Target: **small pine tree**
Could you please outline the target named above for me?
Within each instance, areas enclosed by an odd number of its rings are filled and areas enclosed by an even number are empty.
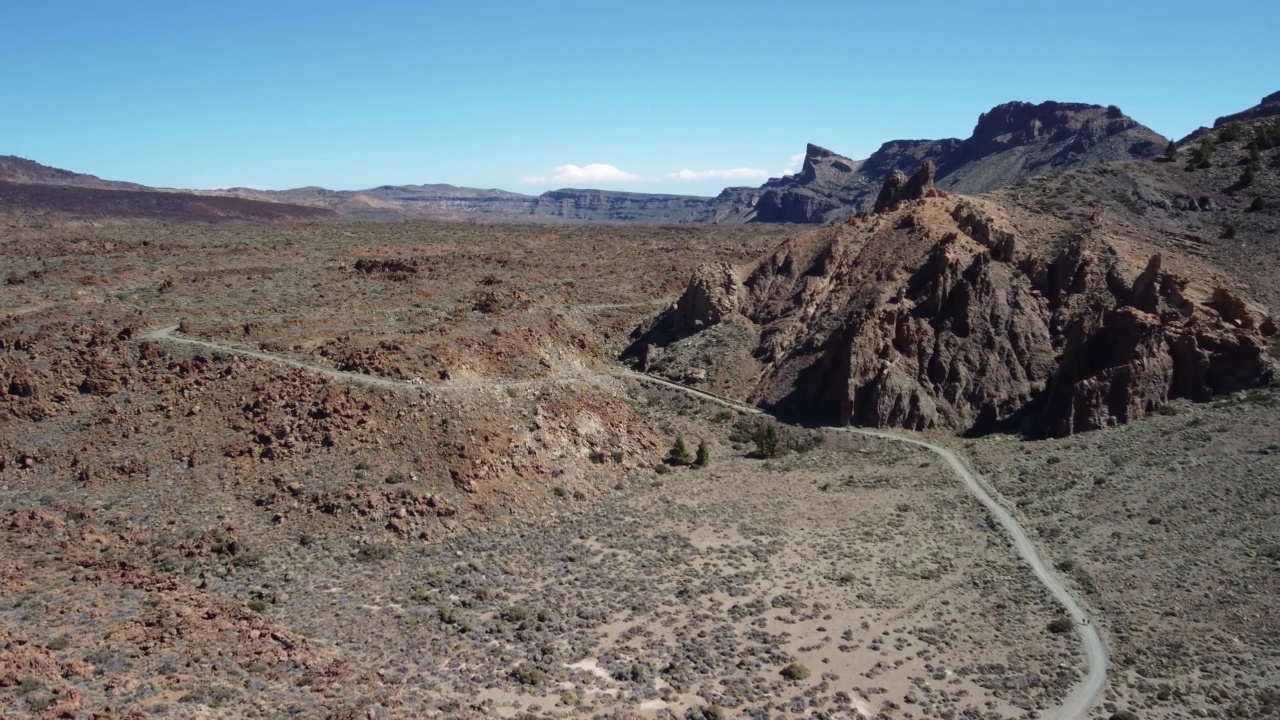
[[[1251,165],[1245,167],[1237,183],[1237,188],[1245,188],[1253,185],[1256,178],[1256,169]]]
[[[1209,168],[1212,164],[1211,159],[1215,146],[1213,141],[1210,137],[1205,137],[1198,147],[1193,159],[1196,169],[1202,169]]]
[[[696,457],[693,464],[698,467],[706,467],[710,462],[710,451],[708,443],[703,439],[700,440],[696,453]]]
[[[677,466],[690,464],[693,459],[682,436],[677,436],[668,454],[667,460],[668,464]]]
[[[1223,142],[1233,142],[1239,139],[1241,134],[1241,128],[1239,123],[1231,123],[1221,130],[1219,134],[1219,140]]]
[[[1262,168],[1262,159],[1261,154],[1257,147],[1250,147],[1249,160],[1249,167],[1256,171],[1261,170]]]
[[[1247,212],[1258,212],[1265,209],[1265,202],[1261,196],[1256,196],[1247,208]]]
[[[1164,161],[1169,162],[1176,160],[1177,154],[1177,143],[1171,140],[1166,147],[1162,157]]]
[[[783,454],[784,446],[776,426],[769,421],[758,426],[753,438],[756,446],[757,456],[764,458],[776,458]]]

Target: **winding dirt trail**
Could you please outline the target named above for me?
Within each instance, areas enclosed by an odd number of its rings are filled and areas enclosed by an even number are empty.
[[[838,430],[865,436],[906,443],[927,449],[942,458],[968,489],[1000,523],[1012,539],[1018,555],[1026,561],[1039,581],[1076,622],[1076,628],[1086,650],[1089,667],[1086,677],[1074,687],[1060,706],[1048,710],[1040,716],[1043,720],[1075,720],[1088,717],[1090,708],[1106,684],[1109,655],[1098,631],[1080,604],[1070,593],[1051,567],[1040,555],[1026,532],[1004,506],[997,502],[980,480],[952,450],[919,438],[894,432],[847,427]],[[488,381],[480,383],[438,384],[428,385],[343,371],[317,364],[273,354],[250,350],[178,335],[176,325],[150,331],[141,339],[165,341],[277,363],[321,373],[347,383],[386,388],[440,391],[469,390],[580,382],[603,376],[637,381],[670,388],[736,410],[755,415],[767,415],[763,410],[645,374],[623,369],[615,369],[527,381]]]

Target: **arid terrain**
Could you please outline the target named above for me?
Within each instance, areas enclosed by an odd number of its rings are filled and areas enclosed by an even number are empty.
[[[26,175],[0,227],[0,717],[618,718],[1260,718],[1280,714],[1280,388],[1275,383],[1280,255],[1280,124],[1247,113],[1158,157],[1092,162],[971,197],[950,192],[932,164],[888,174],[870,210],[818,229],[776,224],[649,226],[346,222],[314,207],[133,189],[93,179],[73,187]],[[132,198],[116,216],[102,192]],[[758,407],[798,422],[778,425]]]

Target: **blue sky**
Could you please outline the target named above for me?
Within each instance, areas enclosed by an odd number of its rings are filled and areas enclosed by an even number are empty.
[[[756,183],[791,168],[808,141],[860,159],[891,138],[967,137],[980,113],[1001,102],[1056,100],[1114,104],[1162,134],[1178,137],[1280,89],[1280,3],[1273,0],[1199,2],[1130,0],[917,2],[607,2],[343,2],[278,0],[202,2],[13,0],[0,4],[0,154],[14,154],[59,167],[158,186],[286,188],[312,184],[342,189],[437,182],[535,192],[567,185],[712,195],[725,185]]]

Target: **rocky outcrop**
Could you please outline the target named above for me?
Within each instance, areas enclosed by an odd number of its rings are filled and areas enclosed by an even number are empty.
[[[1256,306],[1229,288],[1205,289],[1168,269],[1164,256],[1155,253],[1135,265],[1097,228],[1078,233],[1056,250],[1021,242],[1017,228],[990,202],[947,195],[929,188],[927,167],[912,180],[901,174],[886,184],[881,212],[793,239],[758,262],[739,290],[728,267],[701,270],[677,308],[675,322],[686,330],[708,326],[735,310],[760,329],[753,353],[763,371],[750,399],[778,413],[813,422],[918,429],[942,427],[971,432],[1014,429],[1032,436],[1059,436],[1132,421],[1178,397],[1199,401],[1269,381],[1273,371],[1266,347],[1276,325]]]
[[[908,178],[902,171],[896,170],[887,178],[874,205],[873,212],[880,213],[899,203],[937,195],[939,191],[933,186],[937,167],[930,161],[925,161],[912,177]]]
[[[677,334],[690,333],[719,323],[739,308],[739,296],[741,289],[732,267],[725,262],[701,266],[696,270],[680,300],[676,304],[672,318],[671,331]]]

